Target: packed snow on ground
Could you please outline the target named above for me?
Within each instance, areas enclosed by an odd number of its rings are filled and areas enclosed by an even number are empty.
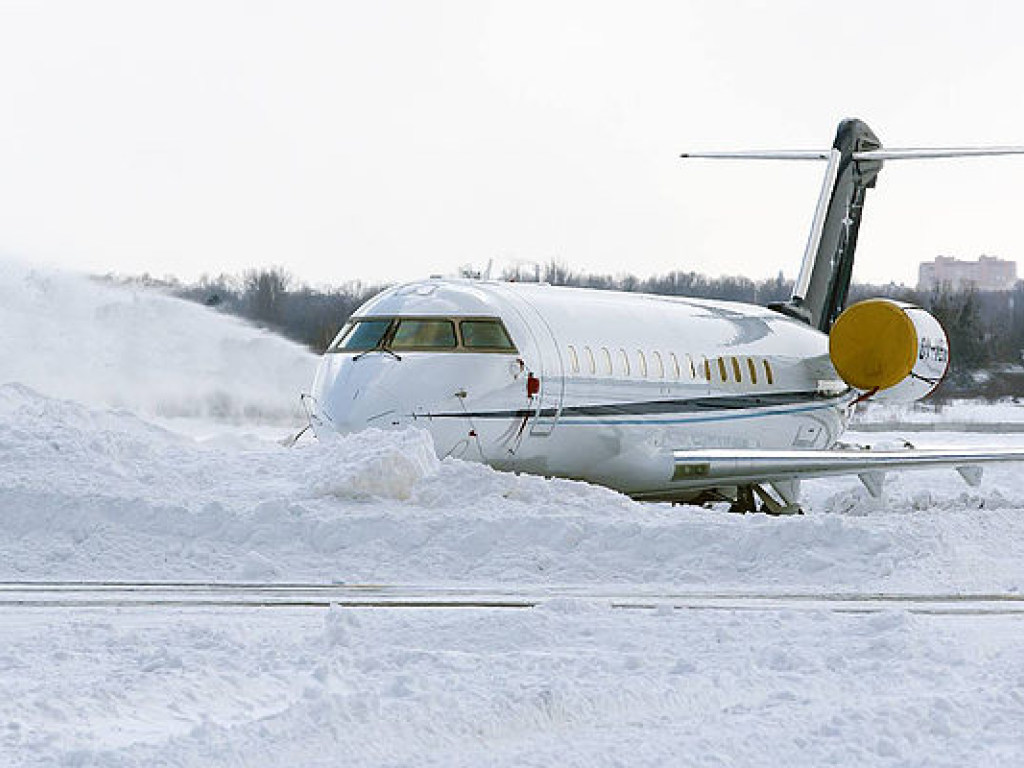
[[[855,425],[882,426],[895,423],[912,426],[981,427],[1011,425],[1015,427],[1024,423],[1024,402],[1015,397],[992,402],[964,400],[942,401],[921,401],[913,403],[869,403],[860,408],[855,418]]]
[[[990,468],[980,488],[968,488],[953,471],[892,476],[882,500],[870,500],[856,479],[806,483],[806,516],[779,519],[696,508],[638,504],[610,491],[574,482],[510,475],[436,456],[428,436],[418,431],[376,432],[285,448],[276,440],[294,429],[292,409],[316,362],[305,350],[211,311],[151,293],[99,285],[75,276],[0,266],[0,582],[119,580],[357,583],[550,588],[553,598],[529,609],[0,608],[0,764],[35,766],[384,765],[1017,765],[1024,757],[1024,658],[1017,615],[943,615],[898,608],[863,614],[798,606],[718,610],[623,610],[586,593],[610,587],[681,593],[1019,593],[1024,583],[1023,477],[1018,467]],[[917,444],[1016,444],[1024,437],[930,432]],[[852,440],[892,444],[899,433],[851,434]]]

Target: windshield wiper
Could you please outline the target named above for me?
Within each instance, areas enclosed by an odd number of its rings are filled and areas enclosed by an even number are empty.
[[[383,346],[378,346],[367,350],[366,350],[356,355],[352,358],[355,361],[372,352],[381,352],[386,353],[392,356],[398,361],[402,360],[401,356],[396,353],[392,350]]]

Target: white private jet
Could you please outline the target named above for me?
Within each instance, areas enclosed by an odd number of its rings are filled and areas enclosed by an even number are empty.
[[[483,462],[498,469],[583,480],[613,488],[641,500],[687,502],[730,500],[735,511],[797,512],[800,478],[857,474],[871,494],[879,495],[887,471],[952,466],[972,485],[979,483],[983,463],[1024,460],[1022,450],[853,450],[837,446],[856,404],[868,398],[909,401],[929,395],[945,374],[949,361],[948,341],[939,323],[921,308],[883,298],[861,302],[844,311],[865,194],[886,160],[1024,153],[1021,147],[925,150],[886,150],[863,121],[842,121],[831,150],[686,154],[690,158],[817,159],[828,165],[793,298],[768,308],[736,303],[487,280],[433,278],[389,288],[360,307],[326,350],[305,403],[316,436],[412,425],[429,430],[439,455]]]

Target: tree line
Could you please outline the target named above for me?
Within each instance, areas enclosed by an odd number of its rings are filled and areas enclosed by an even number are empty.
[[[185,282],[173,277],[156,278],[147,274],[126,278],[108,275],[102,278],[111,282],[137,284],[158,289],[173,296],[202,304],[213,309],[246,319],[257,325],[274,331],[319,353],[325,350],[352,313],[362,304],[388,286],[352,281],[338,286],[314,287],[298,281],[281,266],[247,270],[239,274],[204,275],[195,282]]]
[[[281,266],[248,270],[239,275],[205,276],[190,284],[171,278],[157,280],[146,275],[129,280],[157,286],[172,294],[252,321],[322,353],[347,320],[360,305],[387,286],[353,281],[333,287],[314,287],[298,281]],[[989,395],[1016,394],[1017,381],[1007,382],[999,375],[1020,366],[1024,339],[1024,282],[1011,291],[991,292],[945,288],[924,293],[899,285],[852,284],[848,303],[872,297],[885,297],[917,304],[934,314],[949,334],[953,370],[943,389],[951,395],[966,389],[977,391],[981,383]],[[631,274],[607,275],[577,272],[556,261],[528,269],[520,267],[502,272],[501,279],[517,281],[541,281],[556,285],[735,301],[762,305],[790,298],[794,282],[779,273],[776,277],[758,280],[735,276],[711,277],[694,272],[678,271],[642,278]]]

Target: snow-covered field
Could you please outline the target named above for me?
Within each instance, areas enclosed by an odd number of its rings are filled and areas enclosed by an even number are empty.
[[[980,488],[970,490],[952,471],[891,476],[882,502],[869,499],[855,479],[806,483],[803,517],[732,516],[718,510],[638,504],[609,491],[572,482],[504,475],[480,466],[437,460],[427,438],[418,432],[368,433],[324,444],[304,440],[289,450],[276,441],[299,427],[296,398],[311,378],[316,358],[298,347],[206,309],[156,295],[0,262],[0,581],[293,582],[400,585],[434,595],[467,588],[536,595],[529,608],[127,605],[17,605],[0,591],[0,766],[897,765],[1020,765],[1024,759],[1024,588],[1024,477],[1015,466],[989,469]],[[916,444],[1024,444],[1024,435],[932,432],[910,436]],[[932,610],[927,595],[999,595],[999,610]],[[844,606],[797,598],[840,594],[916,594],[916,599]],[[686,599],[708,594],[783,597],[721,605]],[[659,595],[656,608],[626,607],[608,594]],[[870,443],[895,440],[895,432],[865,432],[852,438]],[[935,417],[958,421],[954,408]]]
[[[857,414],[856,423],[873,431],[897,421],[903,427],[918,431],[925,427],[936,430],[951,429],[974,431],[1019,431],[1024,424],[1024,400],[1014,398],[994,402],[959,400],[948,402],[936,402],[928,400],[911,404],[892,404],[870,403]]]

